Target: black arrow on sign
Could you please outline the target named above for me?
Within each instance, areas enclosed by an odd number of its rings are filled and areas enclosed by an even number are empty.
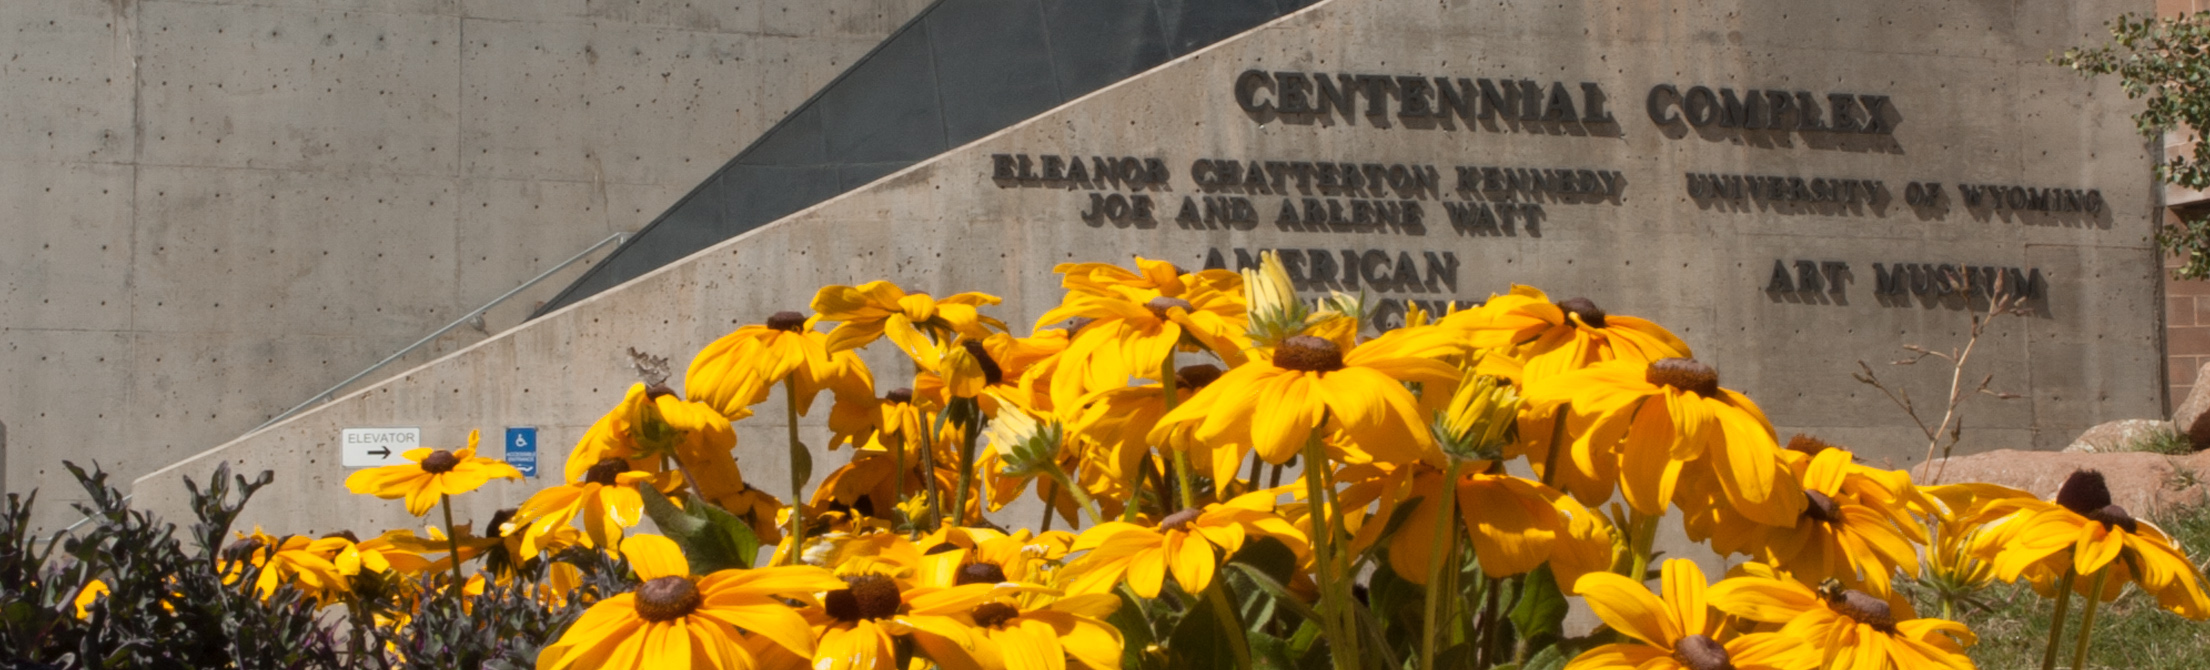
[[[374,451],[370,451],[365,453],[383,458],[388,458],[392,453],[389,447],[387,446]]]

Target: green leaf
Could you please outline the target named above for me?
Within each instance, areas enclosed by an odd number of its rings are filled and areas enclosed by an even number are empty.
[[[1240,572],[1258,586],[1274,597],[1279,605],[1307,621],[1317,622],[1321,620],[1320,615],[1277,581],[1246,564],[1231,563],[1229,567]]]
[[[650,486],[639,487],[646,512],[656,523],[664,534],[676,543],[683,552],[693,575],[704,575],[724,569],[749,568],[759,548],[759,541],[746,522],[723,509],[692,495],[686,495],[685,505],[679,508],[669,498]]]
[[[1148,667],[1146,651],[1155,643],[1155,636],[1142,599],[1138,597],[1124,584],[1114,590],[1122,601],[1122,606],[1107,618],[1107,622],[1121,632],[1124,642],[1122,661],[1122,670],[1143,670]]]
[[[1202,597],[1195,599],[1180,622],[1169,635],[1167,647],[1170,668],[1244,668],[1250,665],[1250,653],[1245,630],[1232,608],[1225,606],[1224,581],[1215,578]]]
[[[1260,536],[1247,541],[1241,549],[1230,558],[1230,563],[1246,565],[1258,570],[1278,583],[1288,581],[1295,574],[1297,559],[1293,550],[1280,541],[1272,537]]]
[[[1508,616],[1521,640],[1535,641],[1547,636],[1554,636],[1562,634],[1564,620],[1569,610],[1569,605],[1564,595],[1558,588],[1549,564],[1544,564],[1526,575],[1515,605]]]

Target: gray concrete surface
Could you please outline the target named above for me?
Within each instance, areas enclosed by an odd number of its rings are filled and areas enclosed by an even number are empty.
[[[2,487],[11,492],[42,488],[40,524],[67,523],[77,491],[60,461],[96,462],[126,481],[233,438],[610,235],[639,228],[928,3],[924,0],[816,0],[772,3],[642,0],[10,0],[0,10],[0,213],[0,378],[0,419],[14,429]],[[389,371],[393,372],[472,344],[519,321],[582,269],[580,265]]]
[[[1454,253],[1461,263],[1455,288],[1385,297],[1477,300],[1519,281],[1672,326],[1731,386],[1755,397],[1784,432],[1809,431],[1898,467],[1919,461],[1925,442],[1906,416],[1849,376],[1864,359],[1926,406],[1947,389],[1948,374],[1930,364],[1889,368],[1905,346],[1962,347],[1972,301],[1879,297],[1872,263],[1950,263],[2039,269],[2047,283],[2030,316],[2002,318],[1980,344],[1974,370],[2021,399],[1972,398],[1961,453],[2005,447],[2056,450],[2093,424],[2160,413],[2157,265],[2149,237],[2157,203],[2148,150],[2125,117],[2133,109],[2113,83],[2086,81],[2043,60],[2050,52],[2101,38],[2100,22],[2145,1],[2054,5],[1975,2],[1702,2],[1515,4],[1331,0],[712,248],[618,289],[469,347],[328,406],[138,480],[140,501],[159,510],[180,509],[179,476],[203,476],[218,461],[280,474],[248,519],[293,533],[413,525],[396,503],[343,494],[335,441],[342,427],[420,426],[428,443],[456,445],[472,427],[540,426],[545,472],[557,472],[567,449],[632,381],[622,352],[631,347],[684,359],[737,324],[803,306],[820,285],[890,279],[921,292],[989,291],[1008,299],[995,313],[1022,330],[1060,296],[1053,263],[1146,256],[1202,265],[1209,251],[1276,247]],[[1248,69],[1595,82],[1608,92],[1617,130],[1545,126],[1440,129],[1253,119],[1239,108],[1233,83]],[[1424,231],[1345,233],[1287,231],[1273,224],[1282,196],[1252,195],[1262,220],[1253,230],[1182,228],[1171,219],[1182,196],[1203,196],[1189,172],[1196,158],[1431,164],[1443,169],[1446,192],[1417,198],[1428,215]],[[1888,95],[1902,118],[1891,136],[1668,134],[1643,113],[1644,93],[1659,84]],[[1618,170],[1628,184],[1616,203],[1546,203],[1539,233],[1472,235],[1453,230],[1443,206],[1470,202],[1447,186],[1455,164]],[[1004,187],[992,181],[993,154],[1160,157],[1171,172],[1157,226],[1087,225],[1079,216],[1094,195],[1133,195],[1126,189]],[[1687,172],[1884,180],[1890,199],[1846,212],[1784,213],[1764,205],[1697,202],[1683,186]],[[1958,182],[2098,189],[2108,206],[2095,217],[2021,216],[1959,203]],[[752,480],[781,494],[781,413],[769,411],[740,423],[740,460]],[[1841,293],[1765,291],[1775,260],[1846,261]],[[495,483],[462,502],[465,515],[481,518],[550,482]],[[1947,204],[1921,209],[1904,203],[1906,183],[1947,183]],[[894,380],[911,368],[877,355],[877,377]]]

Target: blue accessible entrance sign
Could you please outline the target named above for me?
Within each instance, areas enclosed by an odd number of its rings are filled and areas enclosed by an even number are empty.
[[[537,427],[510,427],[506,429],[505,448],[505,461],[527,477],[533,478],[537,476]]]

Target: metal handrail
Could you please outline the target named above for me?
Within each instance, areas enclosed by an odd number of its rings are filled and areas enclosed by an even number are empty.
[[[616,244],[626,239],[630,233],[617,232],[485,304],[469,312],[453,322],[348,378],[255,427],[243,434],[249,435],[290,417],[311,405],[327,400],[337,392],[399,359],[415,351],[457,328],[472,321],[492,309],[538,283],[610,244]],[[56,537],[74,530],[95,517],[89,515],[55,533]],[[123,496],[122,501],[128,502],[135,493]]]
[[[251,434],[290,417],[312,404],[327,400],[338,391],[434,341],[451,331],[474,320],[498,305],[611,243],[619,243],[629,235],[624,232],[617,232],[478,308],[373,365],[259,425],[245,434]]]

